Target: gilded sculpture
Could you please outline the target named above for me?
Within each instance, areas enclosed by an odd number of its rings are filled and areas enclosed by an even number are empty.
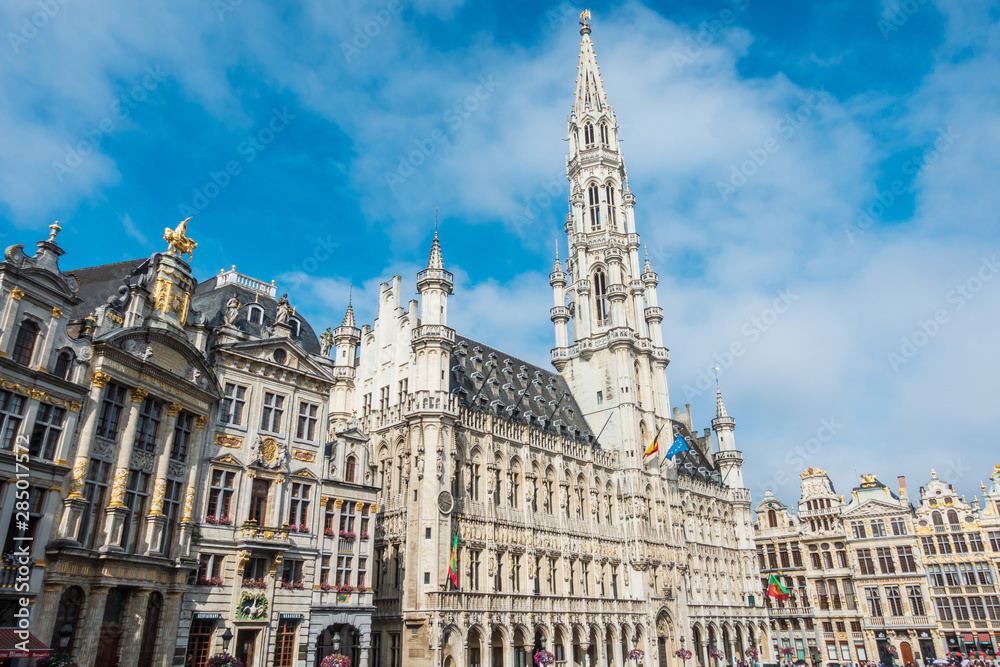
[[[169,243],[168,250],[169,254],[182,257],[186,255],[191,259],[193,250],[197,247],[197,243],[186,236],[186,226],[191,217],[189,217],[179,223],[175,229],[165,228],[164,239]]]

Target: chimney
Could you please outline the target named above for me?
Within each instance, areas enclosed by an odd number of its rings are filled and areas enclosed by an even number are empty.
[[[903,497],[908,497],[907,485],[906,484],[905,476],[900,475],[897,478],[900,489],[900,495]]]

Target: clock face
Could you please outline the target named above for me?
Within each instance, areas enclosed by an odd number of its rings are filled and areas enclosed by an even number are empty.
[[[454,506],[454,500],[451,493],[447,491],[442,491],[438,497],[438,506],[440,511],[444,514],[449,514],[452,510]]]

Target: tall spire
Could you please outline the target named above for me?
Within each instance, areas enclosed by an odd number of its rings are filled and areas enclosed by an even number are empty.
[[[553,272],[562,272],[562,268],[559,256],[558,238],[555,245],[555,259]]]
[[[721,390],[717,385],[717,418],[721,419],[729,417],[721,394]]]
[[[576,82],[575,107],[578,111],[589,110],[597,112],[603,111],[606,104],[606,97],[595,52],[590,37],[591,29],[589,23],[589,9],[581,13],[581,49],[579,58],[578,75]]]

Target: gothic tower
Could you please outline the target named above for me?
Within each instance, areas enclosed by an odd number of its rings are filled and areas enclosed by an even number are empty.
[[[615,113],[607,100],[590,36],[591,28],[584,19],[574,103],[568,121],[567,176],[571,187],[570,210],[565,225],[568,243],[565,273],[558,258],[549,280],[555,294],[551,317],[555,327],[556,346],[552,351],[552,362],[567,380],[595,435],[603,429],[602,444],[621,450],[625,467],[637,467],[643,463],[643,452],[670,413],[665,369],[670,359],[661,334],[662,311],[656,301],[657,276],[649,265],[648,255],[642,263],[639,256],[640,240],[634,220],[634,197],[629,188]],[[651,466],[656,463],[651,456],[646,462]]]

